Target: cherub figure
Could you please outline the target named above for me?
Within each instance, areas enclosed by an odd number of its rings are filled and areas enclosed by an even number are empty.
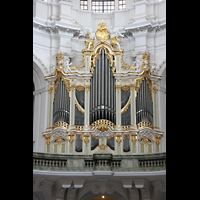
[[[66,65],[65,71],[71,71],[70,66],[72,65],[72,61],[70,64],[69,61],[70,60],[66,60],[65,66]]]

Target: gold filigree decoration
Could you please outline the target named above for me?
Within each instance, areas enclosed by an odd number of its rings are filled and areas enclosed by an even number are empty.
[[[122,138],[121,134],[116,134],[116,141],[118,144],[119,147],[121,140],[122,142]]]
[[[108,125],[104,124],[99,124],[97,129],[101,131],[102,132],[109,130],[108,129]]]
[[[89,134],[85,134],[84,137],[84,141],[87,147],[87,145],[90,139],[90,135]]]
[[[154,142],[151,138],[143,136],[144,137],[139,138],[138,141],[146,143],[144,144],[147,145],[147,143],[150,143],[148,142],[153,143]]]
[[[100,149],[101,150],[105,150],[107,146],[108,145],[102,144],[98,146]]]
[[[116,92],[117,90],[118,94],[121,89],[121,85],[115,85],[116,87]]]
[[[96,37],[99,41],[100,39],[103,44],[109,37],[109,32],[106,26],[106,23],[103,22],[103,19],[102,22],[98,24],[99,28],[96,32]]]
[[[112,46],[116,49],[118,49],[117,46],[118,48],[117,43],[119,43],[120,45],[121,41],[117,38],[117,36],[115,33],[114,37],[110,38],[110,42]],[[120,49],[119,48],[119,50],[120,50]]]
[[[121,89],[124,91],[128,91],[130,88],[130,86],[128,85],[123,85],[125,86],[121,86]]]
[[[48,89],[49,93],[53,93],[53,87],[49,87]]]
[[[94,69],[96,66],[96,62],[99,58],[100,53],[101,55],[101,50],[104,49],[105,51],[106,56],[107,54],[107,59],[108,59],[110,63],[110,67],[112,68],[112,72],[114,73],[116,68],[115,67],[115,54],[118,52],[113,52],[112,48],[109,43],[106,42],[102,44],[101,43],[96,46],[93,51],[93,52],[90,53],[91,59],[91,61],[90,70],[93,75]]]
[[[136,142],[137,138],[137,134],[133,133],[135,134],[131,134],[131,138],[134,143]]]
[[[51,141],[54,143],[58,143],[59,146],[62,142],[68,141],[65,137],[61,136],[59,137],[57,137]]]
[[[153,93],[157,93],[158,87],[153,87]]]
[[[86,92],[90,91],[90,85],[85,85],[85,90]]]
[[[61,127],[67,129],[68,129],[69,125],[69,124],[63,121],[59,121],[57,122],[53,125],[53,129],[57,127]]]
[[[72,142],[74,141],[74,134],[68,134],[69,140],[69,141],[71,144],[72,146]]]
[[[81,85],[77,85],[76,88],[76,90],[81,91],[82,91],[86,88],[85,87]]]
[[[88,49],[88,46],[89,48],[89,49],[93,49],[94,47],[94,38],[91,38],[89,32],[87,32],[87,34],[89,38],[89,40],[85,40],[84,42]],[[90,47],[89,46],[90,45]]]
[[[98,120],[94,122],[90,125],[92,130],[94,130],[96,127],[97,126],[100,124],[104,124],[109,126],[113,131],[115,127],[115,124],[112,122],[108,120],[104,119],[99,119],[101,120]]]
[[[137,129],[139,129],[143,127],[148,127],[153,128],[153,126],[150,122],[146,121],[142,121],[143,122],[139,122],[137,125]]]
[[[45,137],[46,141],[46,144],[49,145],[50,144],[50,140],[51,136],[50,135],[46,135]]]
[[[155,141],[158,146],[160,143],[161,136],[155,136]]]

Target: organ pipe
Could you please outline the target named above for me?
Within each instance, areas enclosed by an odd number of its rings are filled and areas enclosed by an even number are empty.
[[[151,94],[145,77],[144,80],[143,80],[139,90],[138,93],[136,101],[136,123],[138,123],[142,121],[150,121],[148,122],[153,123],[153,104],[151,100]]]
[[[116,101],[115,95],[116,91],[114,82],[115,80],[112,73],[110,66],[110,64],[104,49],[102,49],[100,56],[99,54],[99,59],[97,60],[93,75],[91,82],[91,89],[94,88],[94,89],[91,93],[90,97],[90,101],[93,102],[91,107],[90,105],[90,124],[99,119],[106,119],[111,121],[115,124],[115,114],[116,110],[115,105],[116,105],[115,101]]]
[[[59,121],[63,121],[69,123],[69,108],[70,110],[69,103],[69,96],[67,92],[67,90],[62,80],[60,79],[58,86],[56,91],[55,98],[53,106],[53,123],[55,123]]]

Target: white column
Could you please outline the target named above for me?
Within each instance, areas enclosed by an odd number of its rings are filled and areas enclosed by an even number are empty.
[[[158,118],[158,102],[157,93],[158,87],[154,86],[153,87],[153,126],[157,128],[155,129],[159,129]]]
[[[88,0],[88,11],[91,11],[91,0]]]
[[[69,129],[75,129],[75,81],[73,78],[72,81],[70,83],[70,116],[69,125]]]
[[[121,130],[121,81],[117,80],[116,80],[115,84],[116,88],[116,128],[120,130]]]
[[[88,130],[89,128],[89,120],[90,112],[89,114],[90,102],[90,80],[85,80],[85,100],[84,104],[85,102],[84,107],[85,107],[84,120],[84,130]]]
[[[135,79],[133,82],[133,78],[130,85],[130,87],[131,91],[130,89],[131,101],[131,106],[130,104],[131,108],[131,124],[130,128],[133,129],[137,129],[136,122],[136,105],[135,92],[135,88],[136,84],[135,83]]]

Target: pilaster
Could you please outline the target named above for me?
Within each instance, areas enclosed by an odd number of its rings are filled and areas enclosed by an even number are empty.
[[[52,127],[53,125],[53,97],[54,87],[54,83],[52,80],[50,83],[49,81],[48,88],[49,93],[48,98],[48,103],[49,101],[48,105],[49,103],[48,108],[49,108],[48,111],[48,116],[47,114],[48,118],[47,116],[48,123],[47,121],[48,127]]]
[[[131,124],[130,128],[133,129],[137,129],[136,122],[136,106],[135,91],[136,83],[134,82],[136,82],[133,78],[130,83],[130,87],[131,91],[130,89],[131,101]]]
[[[75,127],[75,82],[76,84],[75,79],[72,79],[70,82],[70,116],[69,125],[69,129],[74,129]]]
[[[159,131],[158,116],[158,96],[157,94],[158,86],[157,84],[153,84],[153,123],[154,129],[158,129]]]

